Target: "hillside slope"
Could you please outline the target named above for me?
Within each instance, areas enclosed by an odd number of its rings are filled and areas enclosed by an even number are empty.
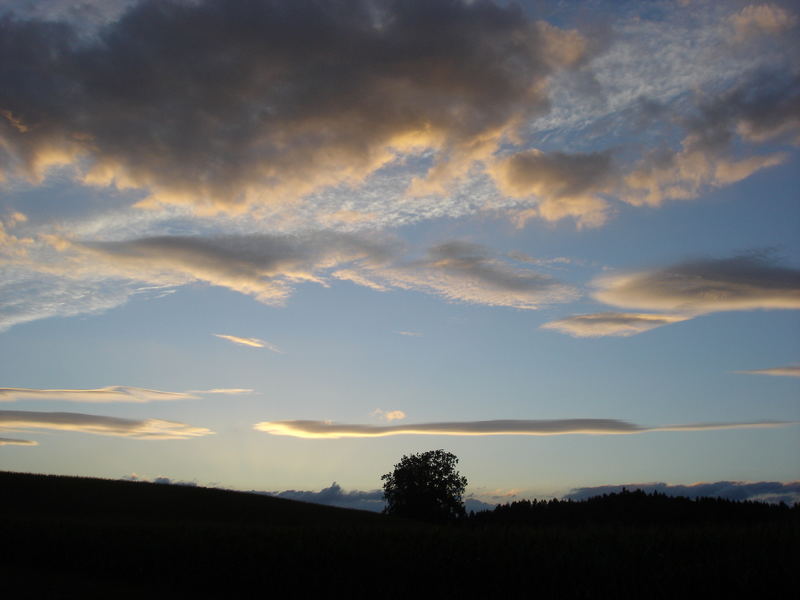
[[[607,524],[529,526],[472,522],[459,526],[436,526],[390,518],[382,515],[222,490],[82,478],[0,473],[0,576],[9,589],[20,588],[13,598],[105,598],[282,595],[305,596],[313,594],[355,597],[406,598],[426,592],[445,598],[521,594],[545,598],[670,598],[701,595],[719,597],[734,592],[767,595],[800,583],[797,570],[800,529],[796,520],[676,526]]]

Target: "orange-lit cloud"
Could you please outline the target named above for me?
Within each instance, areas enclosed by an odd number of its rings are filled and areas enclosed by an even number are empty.
[[[516,213],[517,224],[521,226],[530,218],[538,217],[548,221],[557,221],[567,217],[573,217],[580,226],[594,227],[604,224],[610,209],[609,204],[601,195],[611,191],[615,176],[609,153],[577,154],[568,154],[557,152],[547,154],[536,149],[532,149],[514,154],[493,164],[489,171],[502,192],[513,197],[535,197],[536,206]]]
[[[629,434],[663,431],[696,431],[728,429],[768,428],[792,425],[796,422],[770,421],[743,423],[703,423],[647,427],[612,419],[557,419],[553,420],[504,420],[426,423],[382,426],[351,424],[336,424],[331,422],[306,420],[261,422],[254,425],[254,429],[270,434],[313,439],[365,438],[404,435],[488,436],[503,435],[548,436],[555,435],[580,434],[600,435]]]
[[[284,353],[276,346],[266,341],[256,338],[242,337],[225,334],[214,334],[216,337],[227,340],[233,343],[257,348],[265,348],[277,353]]]
[[[138,420],[123,418],[88,414],[61,412],[4,411],[0,411],[0,431],[48,430],[69,431],[146,440],[188,439],[213,434],[214,432],[206,428],[188,425],[184,423],[153,419]]]
[[[237,344],[258,348],[262,348],[266,346],[266,342],[257,338],[248,338],[236,336],[225,334],[212,334],[219,338],[224,339]]]
[[[665,325],[688,320],[688,316],[664,314],[644,313],[627,313],[604,312],[592,314],[577,315],[546,323],[541,328],[555,330],[576,337],[602,337],[607,336],[626,337],[638,334]]]
[[[761,369],[737,371],[737,373],[775,376],[796,377],[800,377],[800,365],[791,365],[789,366],[777,367]]]

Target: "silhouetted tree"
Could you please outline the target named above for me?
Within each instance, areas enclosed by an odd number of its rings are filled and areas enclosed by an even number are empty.
[[[395,465],[393,472],[385,474],[380,478],[384,481],[384,497],[387,503],[384,512],[388,514],[431,521],[440,521],[449,520],[466,516],[462,498],[468,481],[456,471],[457,457],[453,454],[440,449],[403,456],[399,463]]]

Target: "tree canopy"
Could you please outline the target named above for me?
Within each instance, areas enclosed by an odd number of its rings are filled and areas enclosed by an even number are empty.
[[[432,521],[451,520],[465,515],[463,496],[467,483],[466,477],[461,476],[455,468],[458,462],[457,456],[440,449],[403,456],[392,472],[384,474],[381,478],[384,482],[385,513],[400,516]]]

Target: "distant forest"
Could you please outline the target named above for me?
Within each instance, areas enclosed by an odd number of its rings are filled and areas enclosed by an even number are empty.
[[[469,521],[476,524],[553,525],[587,525],[592,524],[617,525],[669,525],[737,522],[744,523],[771,522],[789,520],[800,520],[800,502],[788,507],[785,503],[771,504],[755,501],[739,501],[709,497],[692,499],[667,495],[659,492],[646,493],[640,490],[624,490],[618,493],[606,494],[582,500],[523,500],[499,505],[493,510],[469,513]]]

